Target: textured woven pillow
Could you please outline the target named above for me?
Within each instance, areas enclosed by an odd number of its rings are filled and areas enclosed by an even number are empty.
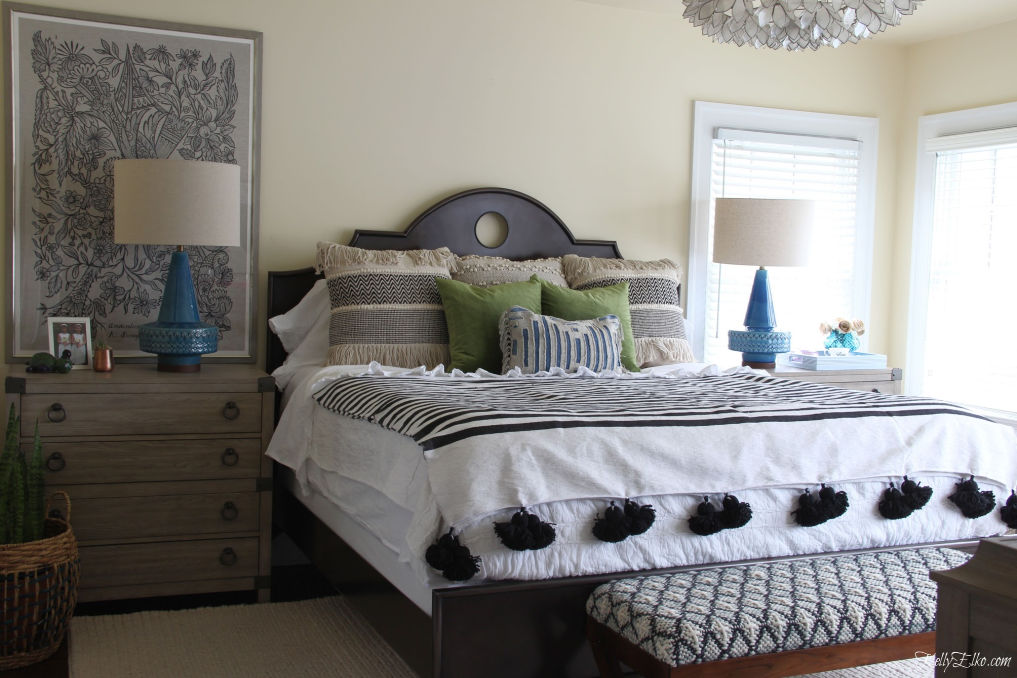
[[[556,367],[574,373],[581,365],[597,372],[620,369],[621,363],[621,322],[617,316],[609,315],[589,320],[569,321],[551,316],[538,314],[528,309],[516,306],[501,314],[500,337],[503,361],[502,368],[503,373],[517,367],[526,375]]]
[[[327,364],[366,364],[373,360],[386,365],[407,367],[445,365],[449,358],[448,338],[442,306],[434,278],[449,278],[454,255],[446,247],[435,250],[368,250],[321,241],[318,245],[316,267],[326,278],[331,308]]]
[[[694,357],[686,335],[684,319],[679,296],[680,270],[676,264],[667,259],[651,261],[580,257],[575,255],[565,255],[562,259],[564,273],[570,287],[577,290],[586,290],[625,282],[629,282],[629,306],[632,331],[635,343],[636,362],[643,367],[666,363],[694,362]]]
[[[452,279],[474,285],[483,286],[513,282],[528,281],[533,274],[556,285],[567,286],[563,272],[560,258],[547,258],[516,261],[500,257],[470,255],[461,257],[456,257],[452,272]]]

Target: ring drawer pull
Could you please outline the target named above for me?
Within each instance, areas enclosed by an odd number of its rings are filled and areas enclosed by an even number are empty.
[[[237,519],[239,513],[238,509],[234,503],[230,501],[224,503],[220,512],[222,518],[227,521],[232,521]]]
[[[52,423],[60,423],[67,419],[67,413],[61,403],[57,402],[51,405],[46,414],[48,420]]]
[[[219,561],[221,565],[228,567],[235,565],[238,559],[237,555],[233,548],[227,547],[222,550],[219,557]]]
[[[228,401],[225,405],[222,411],[223,417],[228,420],[236,420],[240,415],[240,410],[235,401]]]
[[[66,461],[60,452],[53,452],[46,458],[46,466],[49,471],[54,472],[58,472],[62,470],[66,467]]]
[[[231,447],[225,449],[221,456],[221,463],[225,466],[231,467],[236,465],[239,460],[239,456],[235,449]]]

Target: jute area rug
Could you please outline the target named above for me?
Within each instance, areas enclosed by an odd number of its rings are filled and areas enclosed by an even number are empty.
[[[367,622],[340,597],[327,597],[297,602],[212,607],[166,612],[159,611],[72,618],[69,650],[69,678],[312,678],[417,678],[414,674]],[[812,675],[816,678],[931,678],[934,670],[930,657]]]

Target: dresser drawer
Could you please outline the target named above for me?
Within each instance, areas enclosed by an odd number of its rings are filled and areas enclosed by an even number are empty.
[[[219,479],[256,477],[260,475],[261,443],[259,438],[210,439],[138,441],[43,441],[43,456],[47,466],[46,483],[63,485],[92,483]]]
[[[254,491],[239,493],[219,493],[213,494],[72,498],[72,525],[77,539],[82,542],[174,536],[190,536],[236,532],[254,532],[259,528],[259,503],[260,493]]]
[[[262,399],[258,393],[171,393],[151,395],[95,393],[75,393],[71,394],[27,394],[21,397],[22,422],[38,422],[41,437],[124,435],[161,435],[198,431],[209,434],[228,434],[244,432],[260,432]],[[23,426],[23,437],[33,436],[33,425]]]
[[[82,589],[155,583],[165,583],[255,576],[258,572],[258,538],[198,540],[192,541],[80,547],[81,572],[80,585]]]

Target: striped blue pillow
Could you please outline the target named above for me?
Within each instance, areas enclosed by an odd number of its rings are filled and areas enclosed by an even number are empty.
[[[569,372],[576,372],[581,365],[597,372],[619,369],[621,365],[621,322],[616,315],[608,315],[589,320],[568,321],[556,317],[540,314],[516,305],[500,315],[500,339],[503,361],[502,368],[503,374],[518,366],[525,375],[557,367]]]

